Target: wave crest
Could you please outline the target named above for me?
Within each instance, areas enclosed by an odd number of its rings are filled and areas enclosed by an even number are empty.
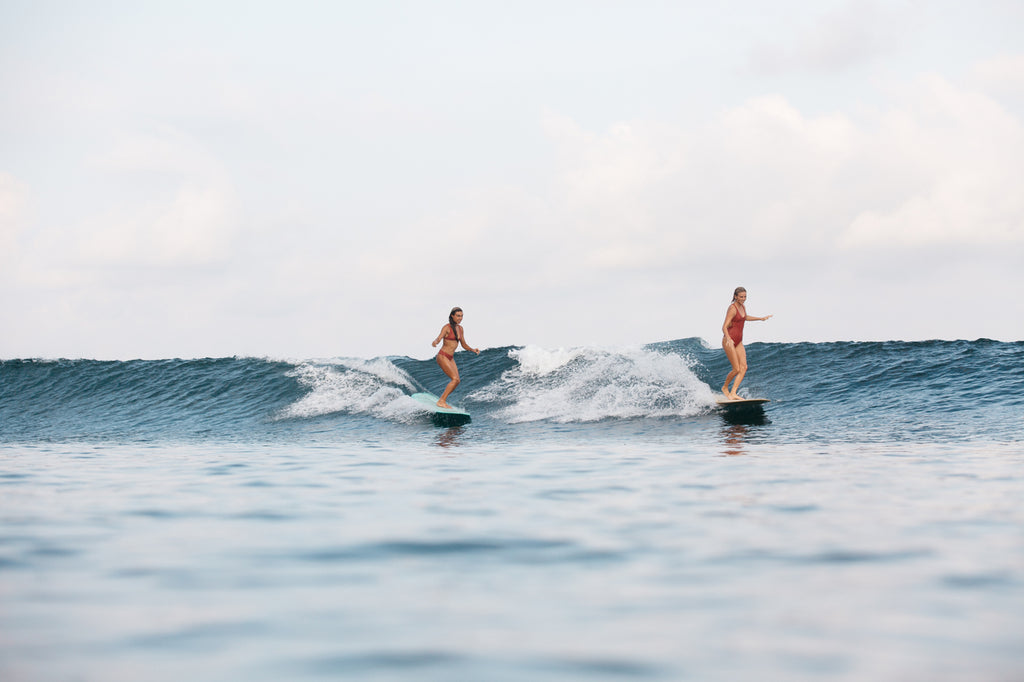
[[[390,419],[401,419],[412,412],[414,404],[407,395],[416,390],[410,376],[385,357],[371,360],[343,359],[327,362],[304,362],[288,374],[310,389],[307,394],[281,411],[280,418],[308,418],[336,413],[367,414]]]
[[[503,373],[499,379],[471,394],[470,399],[503,405],[494,416],[512,423],[546,420],[564,423],[597,421],[614,418],[691,416],[705,411],[714,403],[713,392],[693,372],[694,360],[689,357],[642,348],[616,349],[583,348],[548,350],[533,345],[509,351],[509,357],[518,364]]]

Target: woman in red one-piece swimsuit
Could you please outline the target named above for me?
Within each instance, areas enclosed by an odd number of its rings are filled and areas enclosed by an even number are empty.
[[[436,357],[437,362],[450,380],[448,384],[437,403],[439,407],[452,407],[447,403],[447,399],[460,382],[458,369],[454,360],[454,352],[460,343],[465,350],[479,354],[479,349],[472,348],[466,344],[462,327],[463,312],[461,308],[455,307],[450,312],[448,325],[443,326],[438,336],[431,344],[435,347],[443,341],[442,349],[438,353]]]
[[[728,400],[736,400],[741,399],[737,392],[747,370],[746,354],[743,344],[743,329],[745,321],[762,321],[767,320],[773,316],[769,315],[762,317],[746,316],[745,305],[747,294],[745,288],[739,287],[734,290],[733,300],[728,309],[724,324],[722,328],[723,336],[722,346],[730,362],[732,369],[727,376],[722,391]],[[728,387],[732,380],[732,388]]]

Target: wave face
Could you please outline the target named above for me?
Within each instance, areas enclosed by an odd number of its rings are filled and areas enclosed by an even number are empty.
[[[408,395],[425,389],[439,394],[447,382],[433,359],[390,358],[289,361],[249,358],[109,362],[90,360],[0,360],[0,442],[94,440],[255,439],[343,437],[377,432],[383,424],[422,425],[424,415]],[[776,432],[795,440],[995,440],[1020,439],[1024,430],[1024,344],[980,340],[922,342],[750,344],[747,349],[750,368],[741,393],[773,399],[767,415]],[[545,349],[533,346],[490,349],[477,356],[458,354],[462,382],[453,399],[474,414],[474,426],[499,423],[510,428],[526,424],[579,425],[620,420],[647,419],[649,427],[713,415],[715,395],[729,367],[723,353],[697,339],[685,339],[632,348]]]

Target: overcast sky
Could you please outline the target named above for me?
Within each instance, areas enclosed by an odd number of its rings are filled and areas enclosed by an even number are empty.
[[[733,287],[749,289],[748,313],[776,318],[747,328],[747,341],[1024,338],[1024,4],[1020,0],[852,2],[531,1],[497,2],[49,2],[4,0],[0,10],[0,358],[83,357],[110,359],[247,355],[295,358],[400,355],[425,358],[452,305],[464,307],[467,338],[472,345],[619,346],[698,336],[716,345]]]

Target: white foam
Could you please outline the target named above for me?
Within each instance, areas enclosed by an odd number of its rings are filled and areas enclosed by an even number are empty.
[[[692,372],[692,359],[675,354],[639,348],[614,349],[586,348],[550,350],[530,346],[510,351],[509,357],[519,363],[490,385],[471,394],[474,400],[512,403],[500,409],[496,415],[513,423],[546,420],[561,422],[589,422],[613,418],[689,416],[706,411],[714,400],[713,391]]]
[[[549,350],[536,346],[529,345],[509,352],[509,357],[517,361],[521,370],[524,374],[537,376],[550,374],[571,362],[582,354],[582,349],[565,349]]]
[[[306,418],[341,412],[353,414],[368,414],[384,418],[403,420],[415,412],[415,404],[407,394],[416,390],[408,374],[383,357],[371,360],[345,359],[303,362],[289,373],[311,389],[308,394],[282,411],[281,418]]]

